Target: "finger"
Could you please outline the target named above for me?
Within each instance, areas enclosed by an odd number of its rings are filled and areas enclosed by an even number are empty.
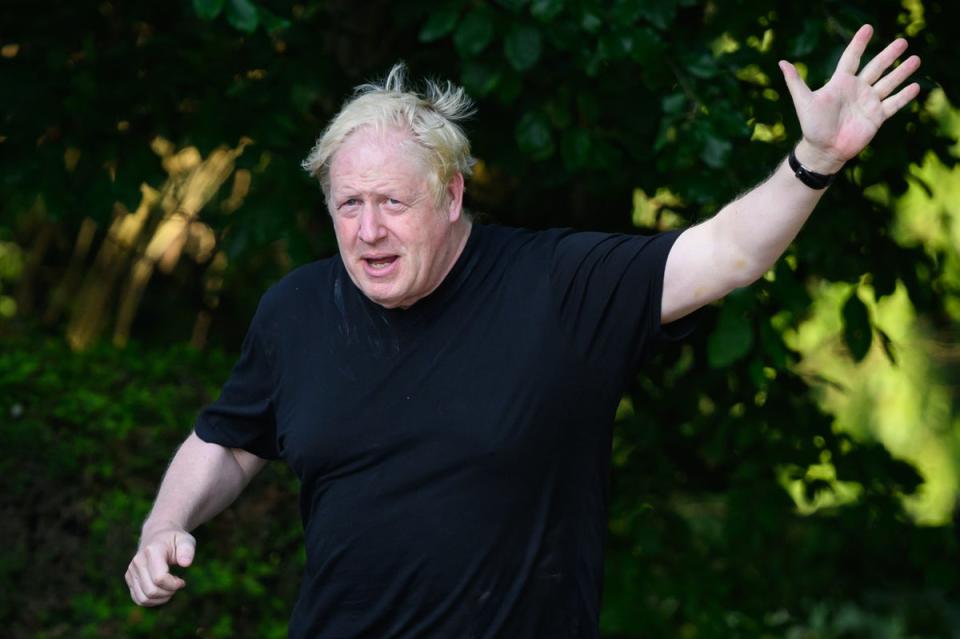
[[[918,83],[912,83],[897,93],[882,101],[885,119],[890,117],[912,101],[920,93],[920,87]]]
[[[919,57],[915,55],[906,60],[877,82],[874,87],[880,99],[886,98],[912,74],[919,67],[921,62]]]
[[[860,78],[869,84],[874,84],[881,76],[907,48],[908,44],[906,40],[902,38],[898,38],[892,42],[882,51],[873,58],[863,69],[860,74]]]
[[[195,554],[196,540],[190,535],[180,535],[178,534],[174,536],[174,560],[180,567],[187,567],[191,565]]]
[[[147,547],[145,553],[147,560],[147,568],[149,572],[151,582],[158,587],[171,593],[176,590],[183,587],[185,583],[183,579],[169,572],[169,567],[164,556],[158,552]]]
[[[134,582],[131,572],[131,568],[129,566],[124,576],[124,577],[130,593],[131,599],[136,603],[138,603],[134,590],[133,586]]]
[[[794,104],[795,108],[799,111],[801,107],[809,98],[812,92],[802,78],[794,65],[784,60],[780,60],[779,66],[783,74],[786,85]]]
[[[138,605],[143,605],[148,600],[134,580],[128,585],[129,589],[132,600]]]
[[[138,605],[149,607],[160,605],[164,603],[170,599],[170,596],[160,596],[152,597],[147,595],[137,580],[134,580],[131,589],[134,600]]]
[[[856,75],[860,62],[862,56],[873,33],[873,28],[869,25],[863,25],[856,33],[844,51],[838,63],[835,73],[847,73]]]
[[[153,577],[150,572],[150,568],[145,553],[139,553],[133,560],[135,582],[140,588],[146,597],[151,598],[173,593],[171,591],[156,584]]]

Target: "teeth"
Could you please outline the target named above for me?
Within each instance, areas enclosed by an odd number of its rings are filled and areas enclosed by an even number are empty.
[[[368,260],[368,262],[372,268],[377,269],[381,269],[385,268],[391,264],[393,260],[391,259],[386,259],[382,260]]]

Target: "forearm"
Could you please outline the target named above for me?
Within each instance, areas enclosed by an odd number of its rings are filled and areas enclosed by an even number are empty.
[[[734,286],[744,286],[758,279],[776,262],[799,232],[825,191],[811,188],[802,183],[784,160],[768,179],[741,197],[727,205],[710,221],[718,250],[718,265],[732,275]],[[804,165],[820,173],[835,173],[841,166],[818,158],[801,142],[796,151],[797,156]]]
[[[808,187],[796,177],[785,160],[766,181],[725,207],[712,218],[683,232],[672,246],[665,266],[661,313],[662,323],[673,321],[761,277],[776,261],[795,237],[823,195],[823,191]],[[811,91],[793,65],[783,60],[779,62],[804,135],[795,152],[799,162],[812,172],[829,175],[838,172],[845,162],[857,156],[878,131],[883,122],[914,99],[920,92],[916,82],[894,93],[895,89],[919,67],[919,57],[913,56],[886,73],[907,45],[906,40],[896,39],[860,70],[860,60],[873,31],[868,24],[860,28],[843,53],[830,80],[817,91]]]
[[[153,507],[143,526],[143,533],[146,537],[149,531],[173,525],[190,531],[218,514],[233,502],[249,481],[251,475],[245,472],[230,449],[203,441],[192,432],[178,450],[166,471]]]

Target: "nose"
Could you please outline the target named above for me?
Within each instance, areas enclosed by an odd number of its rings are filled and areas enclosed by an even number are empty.
[[[374,244],[386,236],[386,229],[381,222],[379,209],[376,204],[368,201],[364,203],[363,209],[360,214],[360,221],[358,237],[363,242],[367,244]]]

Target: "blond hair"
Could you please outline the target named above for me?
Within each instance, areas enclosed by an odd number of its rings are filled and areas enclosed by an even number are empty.
[[[370,126],[380,129],[393,127],[409,131],[413,142],[422,150],[423,157],[429,170],[431,185],[436,203],[440,205],[446,200],[446,187],[458,171],[466,178],[471,175],[475,159],[471,156],[469,140],[458,123],[474,113],[474,104],[462,87],[458,87],[448,81],[442,86],[433,80],[427,80],[422,94],[407,87],[405,65],[401,62],[393,66],[385,79],[380,82],[360,85],[329,124],[302,165],[307,172],[318,179],[328,204],[330,196],[330,166],[333,156],[350,134],[363,127]]]

